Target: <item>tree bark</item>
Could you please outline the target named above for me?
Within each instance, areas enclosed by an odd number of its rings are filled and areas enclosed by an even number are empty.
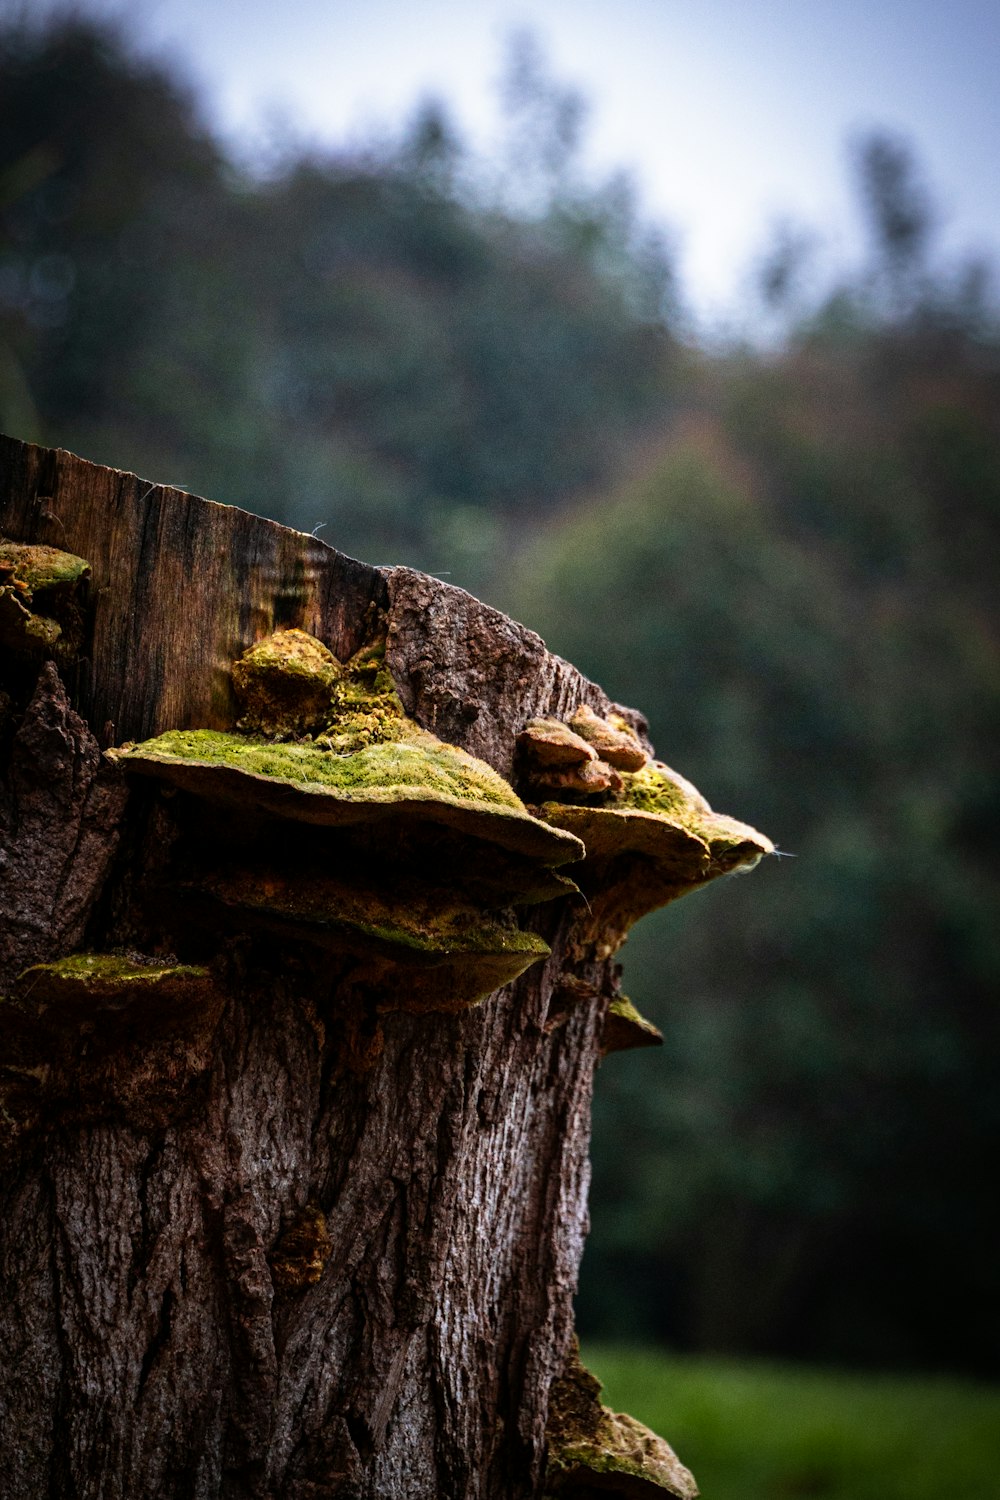
[[[274,632],[303,630],[346,664],[369,648],[381,651],[409,734],[460,748],[522,787],[518,739],[529,719],[566,720],[583,703],[649,750],[641,716],[616,706],[532,634],[463,592],[408,570],[365,567],[310,536],[60,453],[0,439],[0,551],[0,971],[0,1278],[0,1491],[12,1500],[46,1497],[288,1497],[505,1497],[592,1493],[694,1495],[692,1479],[652,1434],[608,1465],[559,1453],[613,1445],[603,1412],[573,1363],[571,1303],[586,1229],[590,1095],[609,1005],[623,1015],[614,965],[622,901],[611,902],[615,940],[601,941],[599,890],[622,879],[591,857],[583,898],[546,868],[543,894],[510,895],[529,867],[525,851],[448,824],[452,805],[347,827],[317,826],[311,789],[289,792],[291,813],[253,776],[235,776],[249,802],[165,783],[155,757],[134,765],[126,746],[178,729],[233,734],[238,718],[231,663]],[[483,911],[503,940],[552,950],[484,1000],[475,955],[425,960],[382,930],[357,942],[318,908],[383,883],[406,923],[417,903]],[[591,1415],[588,1438],[564,1418],[575,1403]]]

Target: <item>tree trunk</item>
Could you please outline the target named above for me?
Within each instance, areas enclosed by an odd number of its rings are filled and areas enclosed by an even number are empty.
[[[0,446],[0,791],[0,1278],[0,1489],[5,1497],[146,1497],[531,1497],[547,1492],[694,1495],[693,1482],[662,1441],[603,1410],[572,1352],[572,1300],[585,1232],[591,1078],[603,1049],[651,1039],[618,993],[613,954],[634,915],[765,851],[766,841],[709,814],[673,820],[668,850],[591,836],[596,808],[616,830],[670,819],[622,805],[621,742],[649,772],[645,726],[522,628],[464,593],[409,570],[367,568],[312,537],[72,457],[2,439]],[[584,704],[603,731],[574,718],[575,761],[552,761],[549,741]],[[322,781],[360,764],[391,766],[376,786]]]

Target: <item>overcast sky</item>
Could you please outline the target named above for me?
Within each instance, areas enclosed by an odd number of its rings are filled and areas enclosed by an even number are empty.
[[[422,94],[444,98],[466,133],[481,146],[497,135],[497,86],[507,39],[516,28],[530,27],[543,47],[553,76],[580,89],[590,102],[587,155],[595,170],[633,169],[646,213],[673,231],[686,296],[707,316],[734,302],[741,273],[781,215],[820,228],[846,256],[859,242],[848,183],[847,144],[853,133],[878,124],[912,140],[943,216],[945,245],[989,252],[1000,246],[1000,3],[996,0],[590,0],[347,0],[84,0],[81,9],[124,13],[138,34],[182,59],[209,101],[212,118],[224,132],[259,137],[265,117],[280,115],[304,133],[334,144],[402,123]]]

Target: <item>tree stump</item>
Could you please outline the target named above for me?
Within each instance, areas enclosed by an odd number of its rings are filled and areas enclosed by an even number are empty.
[[[585,1233],[593,1069],[605,1051],[658,1039],[620,994],[614,954],[638,914],[770,851],[764,836],[713,813],[688,783],[652,759],[644,721],[547,651],[540,638],[457,589],[406,569],[365,567],[310,536],[57,452],[0,439],[0,1413],[0,1490],[7,1499],[400,1498],[696,1494],[691,1477],[660,1438],[604,1409],[574,1353],[571,1304]]]

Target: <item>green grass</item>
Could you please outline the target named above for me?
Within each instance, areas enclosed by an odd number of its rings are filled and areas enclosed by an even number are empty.
[[[695,1475],[705,1500],[997,1500],[1000,1495],[1000,1388],[949,1379],[835,1373],[812,1368],[677,1357],[646,1350],[596,1345],[583,1349],[583,1361],[604,1383],[603,1401],[612,1408],[630,1412],[668,1440]]]

